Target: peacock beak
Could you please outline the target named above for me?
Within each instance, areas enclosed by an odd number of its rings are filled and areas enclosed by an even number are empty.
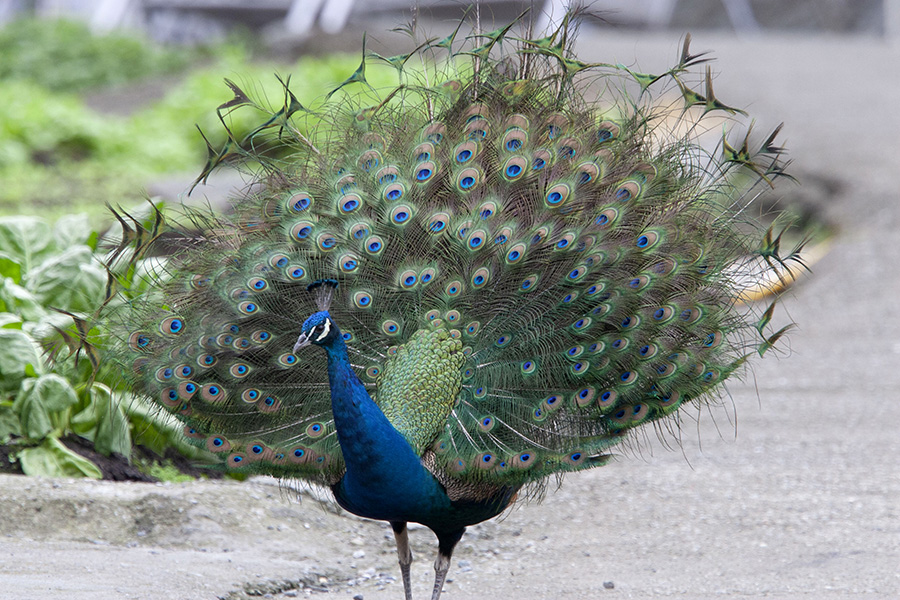
[[[295,353],[300,349],[310,345],[310,337],[311,331],[307,333],[301,333],[298,339],[293,348],[293,353]]]

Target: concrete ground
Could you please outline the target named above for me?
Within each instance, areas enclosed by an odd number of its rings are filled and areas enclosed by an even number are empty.
[[[694,50],[715,49],[716,92],[725,102],[746,107],[766,130],[785,120],[784,136],[798,176],[825,177],[841,183],[837,195],[819,197],[823,214],[841,228],[830,252],[781,303],[781,310],[798,324],[785,347],[788,354],[759,362],[745,382],[730,385],[733,401],[683,428],[681,449],[669,451],[653,440],[607,467],[573,477],[541,504],[518,508],[499,521],[474,526],[458,548],[445,592],[446,599],[509,598],[560,600],[592,598],[771,598],[775,599],[900,598],[900,367],[900,165],[896,145],[900,130],[900,46],[869,38],[823,37],[757,37],[741,39],[703,32],[694,34]],[[390,529],[334,512],[332,505],[282,491],[267,480],[156,485],[27,478],[0,476],[0,600],[200,599],[221,597],[250,583],[250,593],[278,598],[323,594],[328,598],[402,599]],[[582,58],[640,64],[647,71],[670,65],[679,49],[677,34],[602,33],[581,38]],[[430,594],[434,540],[427,530],[412,531],[416,598]]]

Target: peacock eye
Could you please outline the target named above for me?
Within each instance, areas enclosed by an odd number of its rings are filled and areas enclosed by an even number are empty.
[[[331,328],[331,323],[329,319],[325,319],[325,321],[314,328],[312,333],[314,338],[316,342],[322,341],[329,333]]]

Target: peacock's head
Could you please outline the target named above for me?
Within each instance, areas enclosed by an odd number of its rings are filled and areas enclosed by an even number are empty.
[[[307,286],[307,290],[315,295],[315,301],[318,311],[310,316],[303,324],[300,335],[293,349],[294,352],[311,344],[322,346],[329,344],[339,337],[340,333],[334,324],[328,311],[335,291],[339,283],[333,279],[320,279]]]
[[[319,311],[310,316],[303,324],[300,335],[293,349],[295,353],[300,349],[309,345],[314,344],[322,346],[327,345],[339,336],[338,329],[334,324],[328,311]]]

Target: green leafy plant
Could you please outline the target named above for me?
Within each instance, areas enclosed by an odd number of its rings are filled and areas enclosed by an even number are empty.
[[[103,301],[108,275],[98,260],[98,235],[92,231],[84,214],[63,217],[52,225],[37,217],[0,217],[0,444],[8,447],[25,475],[101,477],[99,466],[70,449],[64,442],[66,436],[77,435],[91,442],[96,451],[106,455],[118,454],[128,461],[135,443],[162,455],[170,446],[189,456],[198,457],[203,453],[183,443],[179,424],[138,404],[123,390],[117,390],[115,373],[105,373],[98,381],[88,360],[78,361],[63,348],[53,348],[54,360],[46,361],[45,351],[66,329],[73,340],[72,320],[66,313],[90,315]]]
[[[156,46],[138,36],[119,34],[94,35],[83,23],[63,20],[24,19],[15,22],[0,30],[0,56],[5,57],[0,63],[0,80],[20,79],[30,81],[52,91],[75,91],[120,84],[149,75],[179,71],[189,63],[186,51],[177,51]]]

